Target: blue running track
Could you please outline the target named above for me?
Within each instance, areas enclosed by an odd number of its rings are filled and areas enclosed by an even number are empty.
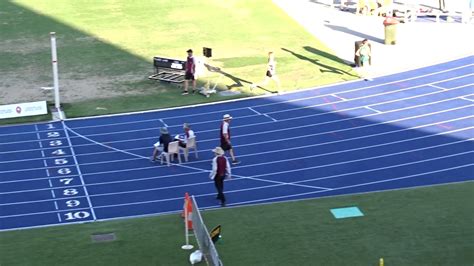
[[[55,122],[0,127],[0,231],[7,230],[179,212],[183,206],[184,192],[194,195],[202,208],[218,208],[213,183],[208,177],[212,155],[211,149],[219,144],[219,128],[223,114],[230,113],[234,118],[231,124],[232,140],[236,154],[243,164],[233,167],[233,179],[225,182],[225,190],[229,206],[233,206],[322,197],[471,181],[474,179],[474,70],[474,55],[449,62],[367,81],[361,80],[286,94],[168,110],[78,119]],[[149,158],[162,126],[167,125],[172,135],[182,133],[183,122],[189,122],[198,136],[199,159],[191,153],[189,162],[168,167],[150,162]]]

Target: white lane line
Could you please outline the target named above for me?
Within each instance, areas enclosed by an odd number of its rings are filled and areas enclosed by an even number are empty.
[[[378,113],[380,114],[385,113],[369,106],[365,106],[363,107],[376,113]]]
[[[267,114],[263,114],[263,115],[272,120],[275,122],[279,121],[278,120],[274,118]]]
[[[291,118],[285,119],[281,119],[278,121],[289,121],[307,118],[330,114],[335,113],[341,113],[355,110],[363,108],[363,105],[360,106],[352,107],[344,109],[336,110],[303,116],[299,116]],[[439,91],[435,91],[426,94],[418,95],[402,98],[395,99],[377,103],[377,105],[386,104],[405,101],[411,99],[420,98],[433,95],[443,93]],[[408,106],[403,108],[387,111],[386,113],[390,112],[394,112],[426,106],[441,103],[448,101],[458,99],[458,97],[452,97],[441,100],[412,106]],[[131,130],[116,132],[95,134],[91,134],[87,135],[88,137],[97,136],[111,135],[128,133],[140,131],[141,132],[146,131],[149,129],[144,130],[142,129],[140,130]],[[240,128],[252,127],[256,125],[262,125],[271,123],[273,122],[260,122],[258,123],[246,124],[238,126],[234,125],[233,129]],[[218,129],[212,129],[210,130],[203,130],[199,133],[207,133],[216,131]],[[331,104],[332,103],[325,103],[323,104],[313,106],[315,107],[319,107]],[[457,88],[457,89],[461,89],[465,87],[472,86],[472,85],[464,85]],[[242,118],[252,117],[251,116],[239,117]],[[148,130],[156,130],[154,127]],[[333,103],[339,103],[338,101]],[[207,123],[208,121],[201,123]],[[150,137],[151,139],[156,137]],[[359,117],[364,117],[363,115]],[[340,121],[339,119],[335,121]],[[125,141],[130,141],[129,139]]]
[[[181,164],[172,164],[172,165],[180,167],[189,169],[196,170],[207,173],[211,171],[209,170],[205,170],[200,168],[194,167],[189,166]],[[96,142],[86,137],[81,135],[73,130],[69,128],[64,124],[64,127],[71,132],[88,140],[94,142],[98,145],[104,146],[108,146],[101,143]],[[296,186],[302,186],[300,185],[295,185],[283,182],[275,181],[261,180],[254,178],[240,176],[238,177],[262,181],[264,182],[279,183],[291,185]],[[125,153],[138,157],[148,160],[150,159],[147,157],[131,153],[125,152]],[[316,187],[313,187],[311,188],[323,189],[325,188]],[[124,152],[122,151],[117,149],[110,147],[120,152]],[[130,171],[133,169],[127,169]],[[235,176],[237,175],[232,175]]]
[[[385,189],[362,192],[356,192],[344,194],[340,194],[317,197],[320,198],[332,198],[348,196],[353,195],[364,195],[374,193],[384,192],[391,191],[398,191],[412,189],[435,187],[447,185],[461,184],[473,182],[474,181],[469,180],[465,181],[447,182],[446,183],[423,185],[417,185],[410,187],[405,187],[390,189]],[[177,209],[177,210],[157,212],[148,214],[130,215],[116,216],[109,218],[99,219],[96,221],[111,221],[120,220],[126,218],[135,218],[154,217],[160,215],[175,214],[180,213],[183,209]],[[51,227],[62,226],[66,224],[57,224],[53,224],[30,226],[23,227],[17,228],[5,229],[1,229],[0,232],[17,231]],[[249,206],[254,206],[266,204],[267,203],[246,204],[239,202],[234,203],[229,203],[227,208],[235,208]],[[270,202],[267,204],[273,204],[278,203],[316,199],[314,198],[305,198],[307,199],[286,200]],[[219,205],[211,205],[213,206],[202,207],[203,210],[213,209],[221,206]],[[70,222],[66,225],[79,224],[83,224],[85,221],[78,221],[76,222]],[[199,197],[203,197],[208,196],[215,195],[215,193],[210,193],[208,194],[200,194]],[[182,197],[175,199],[182,200]],[[285,198],[289,198],[293,196],[289,196]],[[101,208],[106,208],[106,206]]]
[[[389,182],[411,178],[425,175],[432,174],[454,170],[471,166],[473,166],[474,164],[468,164],[466,165],[458,166],[439,170],[399,177],[382,180],[363,183],[347,186],[333,188],[330,190],[323,190],[300,193],[282,196],[282,198],[286,198],[304,195],[324,193],[330,191],[330,192],[339,190],[344,189],[363,186],[371,185],[381,183]],[[138,202],[127,203],[108,205],[102,206],[98,206],[95,208],[106,208],[122,206],[138,205],[139,204],[153,203],[169,201],[180,200],[183,198],[181,196],[176,198],[169,198],[165,199],[153,200]],[[255,190],[271,188],[282,185],[271,185],[267,186],[245,189],[241,189],[233,190],[226,191],[227,194],[233,193],[244,192]],[[196,197],[211,196],[216,194],[214,193],[207,193],[205,194],[201,194],[193,195]],[[256,200],[259,201],[263,201],[271,199],[275,199],[273,197],[271,198],[267,198]],[[243,202],[239,202],[238,204],[247,203],[247,201]],[[280,198],[279,196],[275,198]]]
[[[258,115],[262,115],[270,119],[275,122],[279,121],[278,120],[272,117],[265,113],[261,113],[257,111],[250,107],[247,108],[254,112]]]
[[[91,173],[85,174],[88,175],[93,175],[109,173],[114,172],[122,172],[133,171],[137,170],[137,168],[134,169],[126,169],[122,170],[108,171]],[[146,159],[148,158],[140,155],[138,155],[128,152],[124,151],[126,153],[130,155],[132,155]],[[325,133],[320,133],[312,134],[309,136],[316,135],[321,135],[331,133],[329,132],[323,132]],[[257,142],[259,143],[255,143],[252,145],[258,144],[267,143],[265,142]],[[331,132],[347,131],[345,130],[338,130],[337,131],[333,131]],[[435,125],[439,124],[439,120],[438,122],[433,123],[433,125]],[[275,141],[268,141],[268,143],[273,143],[277,141]],[[247,145],[239,145],[242,146],[249,146],[253,144],[249,144]],[[150,168],[152,167],[145,167],[143,168],[138,168],[139,169]],[[112,148],[115,150],[120,152],[120,150],[118,149]],[[383,133],[378,135],[388,134],[387,133],[387,132]],[[97,143],[98,145],[102,145],[101,143]],[[402,131],[405,129],[402,129],[398,131]],[[284,140],[277,140],[280,141],[286,141]],[[367,126],[361,126],[365,128]],[[416,128],[420,127],[421,126],[417,126]],[[181,166],[184,166],[182,163]],[[473,117],[474,117],[474,116],[470,116]],[[363,137],[358,137],[361,138]],[[92,141],[94,140],[89,140]]]
[[[285,119],[281,119],[278,121],[284,121],[295,120],[308,117],[314,117],[334,113],[341,113],[358,109],[365,107],[362,105],[360,106],[352,107],[344,109],[329,111],[311,115],[301,116]],[[152,131],[156,131],[160,127],[152,127],[145,129],[139,129],[119,131],[105,133],[89,134],[86,136],[90,137],[97,136],[114,135],[130,133],[137,132]],[[442,93],[441,91],[437,91],[424,94],[411,96],[403,98],[399,98],[378,103],[375,105],[379,105],[405,101],[411,99],[420,98]],[[150,139],[156,139],[155,135],[147,138],[143,137],[139,139],[134,139],[126,138],[126,140],[113,141],[108,143],[116,143],[139,140]],[[261,123],[246,124],[239,126],[233,126],[233,128],[243,128],[256,125],[260,125],[272,122],[259,122]],[[468,85],[463,85],[450,89],[452,91],[458,89],[460,89],[474,85],[474,84],[466,84]],[[434,104],[442,102],[446,100],[457,99],[460,97],[452,97],[444,100],[428,103],[429,104]],[[216,131],[216,129],[212,129],[206,130],[199,131],[201,134]],[[324,103],[315,105],[312,107],[319,107],[332,104],[333,103]],[[11,142],[6,144],[14,144],[32,142],[30,141],[20,141],[16,142]],[[420,107],[426,105],[426,103],[422,105],[407,106],[407,108],[415,108]],[[214,120],[210,120],[202,122],[196,123],[193,125],[204,123],[214,122]],[[238,118],[244,118],[253,117],[256,115],[250,115],[248,116],[242,116]],[[86,146],[91,144],[81,144],[75,146]],[[424,85],[419,85],[410,88],[414,89]],[[359,100],[359,98],[354,98],[347,101]],[[365,96],[362,98],[369,98],[373,96]],[[77,138],[77,136],[71,136],[71,138]],[[270,119],[274,120],[272,117],[268,116]],[[340,102],[332,102],[335,103],[342,103]],[[261,116],[261,113],[256,114]],[[17,151],[10,151],[13,152],[19,152]],[[390,111],[396,111],[395,109]],[[473,94],[468,94],[469,96]]]
[[[425,135],[425,136],[385,143],[357,148],[342,150],[320,154],[315,155],[311,158],[314,158],[343,153],[367,149],[375,148],[390,145],[399,144],[399,143],[415,141],[423,139],[428,138],[445,135],[466,130],[472,129],[473,127],[463,128],[439,133],[431,135]],[[201,173],[201,171],[197,172],[193,172],[160,176],[154,176],[148,177],[114,181],[91,183],[88,184],[88,186],[92,186],[101,185],[121,183],[131,182],[135,182],[149,180],[154,180],[168,178],[175,178],[179,176],[187,176],[199,173]],[[338,142],[344,142],[349,140],[348,138],[347,140],[327,142],[304,146],[305,147],[295,147],[283,150],[269,151],[266,152],[241,155],[241,157],[245,157],[250,156],[267,154],[282,151],[287,151],[304,148],[313,148],[319,146],[327,145],[331,145]],[[34,179],[28,179],[22,180],[6,181],[0,182],[0,184],[7,183],[20,182],[25,181],[38,180],[39,178]],[[139,168],[135,170],[141,171],[146,169],[150,169],[155,167],[148,167],[144,168]],[[359,139],[371,137],[368,135],[366,136],[354,138],[355,139]],[[89,175],[104,174],[104,172],[100,173],[91,173]],[[384,133],[375,134],[377,135],[382,135],[387,134],[392,132]],[[136,158],[136,160],[141,160],[141,158]],[[196,162],[204,162],[204,160]],[[405,131],[410,129],[400,130]]]
[[[51,190],[51,194],[52,194],[54,198],[56,198],[55,191],[54,193],[54,188],[40,188],[38,189],[34,189],[20,190],[14,191],[0,192],[0,195],[16,194],[23,193],[35,192],[42,191],[46,191]],[[77,185],[72,185],[74,186],[65,186],[61,187],[61,189],[76,188],[81,187]]]
[[[331,145],[342,142],[347,142],[355,140],[359,140],[372,137],[376,135],[379,136],[411,130],[417,128],[421,128],[419,126],[408,129],[401,129],[394,132],[386,132],[358,137],[353,138],[344,140],[340,140],[303,146],[299,147],[295,147],[286,149],[272,150],[264,152],[239,155],[242,157],[260,156],[274,153],[285,152],[289,152],[293,150],[299,150],[303,148],[313,148],[326,145]],[[427,135],[420,137],[404,140],[386,143],[375,145],[367,146],[359,148],[348,149],[335,152],[330,152],[318,155],[313,155],[314,158],[319,157],[348,152],[367,149],[406,142],[427,138],[434,137],[440,135],[447,135],[453,133],[460,132],[466,130],[472,129],[474,127],[470,127],[435,134],[431,135]],[[88,173],[85,175],[94,175],[112,173],[118,172],[116,171],[106,171],[100,172]],[[150,169],[155,167],[145,167],[141,168],[127,169],[133,171],[135,170],[140,171],[147,169]],[[191,162],[194,163],[206,162],[206,160]],[[436,122],[430,125],[435,125],[440,122]],[[242,166],[238,166],[237,169]],[[248,165],[253,166],[254,164]],[[123,171],[128,171],[124,169]]]
[[[399,130],[391,131],[377,134],[367,135],[363,137],[373,137],[381,135],[393,133],[407,130],[416,129],[432,126],[441,123],[446,123],[458,121],[472,118],[472,115],[467,117],[462,117],[443,121],[439,121],[434,123],[429,124],[425,124],[413,127],[406,128]],[[93,162],[87,163],[83,163],[80,165],[92,165],[97,164],[118,162],[138,160],[142,158],[134,158],[128,159],[120,159],[116,160]],[[104,151],[106,152],[85,153],[77,155],[78,157],[83,156],[92,156],[100,154],[104,154],[116,152],[117,151]],[[122,151],[137,151],[150,148],[147,145],[146,147],[139,147],[130,149],[126,149]],[[352,140],[362,138],[357,136],[356,138],[352,138],[334,141],[332,142],[326,142],[329,143],[336,143],[344,141]],[[251,156],[260,153],[255,153],[253,154],[246,154],[240,155],[240,157],[245,156]],[[292,148],[287,149],[298,149],[304,146],[297,146]],[[332,132],[322,132],[317,135],[327,134]],[[191,162],[189,163],[202,162],[205,160],[199,160]],[[284,151],[282,150],[274,150],[269,152],[272,152]],[[206,152],[211,150],[202,150],[198,152]],[[317,145],[323,145],[327,143],[325,142]],[[276,143],[279,140],[275,140]],[[252,146],[252,143],[248,144]],[[242,144],[238,147],[243,146]],[[268,152],[263,152],[264,153],[268,153]],[[201,143],[205,141],[199,142]]]
[[[89,210],[91,211],[92,217],[94,221],[97,219],[95,214],[94,207],[92,204],[88,191],[87,187],[85,182],[75,154],[75,151],[70,138],[69,136],[68,129],[65,124],[64,120],[61,120],[64,132],[66,136],[71,153],[72,156],[76,167],[77,172],[81,181],[82,186],[88,203],[89,205]]]
[[[397,83],[436,75],[452,71],[470,67],[474,64],[469,64],[461,66],[446,69],[426,74],[398,80],[375,85],[367,86],[361,88],[351,89],[345,91],[337,92],[339,94],[369,89],[376,87],[384,86]],[[101,127],[119,125],[141,123],[147,123],[151,121],[156,121],[156,119],[149,119],[145,120],[117,123],[113,123],[105,125],[96,125],[92,126],[74,127],[77,129]],[[321,98],[326,96],[330,96],[332,94],[326,94],[322,95],[308,97],[295,99],[272,103],[252,106],[250,107],[259,107],[285,103],[299,101],[316,98]],[[197,116],[201,115],[212,114],[216,112],[214,111],[195,114],[191,114],[176,116],[172,116],[166,117],[167,119],[187,117]],[[114,114],[116,115],[109,115],[97,117],[87,117],[78,119],[76,120],[93,119],[103,117],[112,117],[125,114]],[[7,135],[29,134],[33,132],[22,132],[20,133],[14,133],[0,134],[0,136]],[[150,112],[156,112],[172,110],[177,108],[166,108],[168,109],[155,110],[147,111]],[[213,104],[220,105],[234,102],[236,101],[229,101],[217,102]],[[248,107],[238,107],[240,108],[228,109],[225,111],[231,111],[242,110]],[[295,94],[310,90],[314,90],[317,88],[311,88],[307,90],[292,92],[287,94]],[[139,114],[145,112],[134,112],[132,113],[128,113],[124,115],[132,115]],[[430,82],[420,86],[425,86],[434,83],[443,82],[442,81]],[[243,99],[239,101],[251,100],[253,99]],[[320,88],[329,87],[327,86],[317,87]],[[189,105],[183,108],[191,108]]]
[[[474,65],[474,64],[469,64],[439,71],[426,74],[398,80],[359,88],[346,90],[346,91],[337,92],[337,94],[359,91],[380,87],[406,81],[418,79],[444,73],[469,67]],[[327,94],[307,97],[294,99],[271,103],[251,106],[252,107],[261,107],[289,103],[311,99],[327,97],[333,93]],[[171,116],[165,118],[169,119],[180,118],[186,117],[186,118],[199,115],[212,114],[216,111],[211,111],[192,115],[186,114],[188,115]],[[151,119],[147,120],[137,121],[118,123],[113,123],[105,125],[99,126],[109,126],[138,123],[154,121],[157,119]],[[456,77],[447,79],[433,82],[428,82],[422,85],[415,87],[425,86],[431,84],[450,80],[455,79],[460,77]],[[248,106],[231,109],[226,109],[227,112],[245,109]],[[73,129],[79,129],[95,127],[100,127],[95,125],[93,126],[76,127]],[[293,92],[294,94],[299,93],[297,92]],[[220,104],[226,104],[224,102]],[[328,87],[327,85],[323,87]]]
[[[424,84],[397,90],[393,90],[388,92],[376,94],[372,94],[350,99],[345,102],[354,101],[362,100],[378,96],[383,96],[389,94],[408,90],[412,90],[416,89],[420,87],[427,86]],[[299,116],[286,119],[280,119],[279,121],[297,120],[302,118],[311,117],[333,113],[340,113],[358,109],[363,108],[365,101],[362,105],[339,110],[335,110],[327,112],[320,113],[313,115]],[[376,103],[378,105],[385,104],[403,101],[410,99],[420,98],[440,93],[443,91],[435,91],[429,93],[390,100]],[[99,136],[120,134],[134,132],[153,131],[157,128],[150,128],[148,129],[142,129],[119,131],[115,131],[106,133],[88,134],[89,137],[95,136]],[[334,102],[328,102],[297,108],[299,109],[314,108],[319,107],[330,106],[334,104],[342,103],[345,101],[338,101]],[[260,122],[262,123],[246,124],[239,126],[233,126],[233,128],[242,128],[255,125],[259,125],[268,123],[272,122]],[[194,126],[201,124],[205,124],[218,121],[219,120],[208,120],[206,121],[193,123]],[[267,113],[268,114],[272,114],[282,112],[286,112],[296,110],[296,109],[285,109],[281,110]],[[427,103],[419,105],[410,106],[407,108],[415,108],[423,106],[429,104],[437,103],[443,101],[436,101],[438,102]],[[240,119],[245,119],[257,116],[252,114],[253,115],[241,116],[237,117]],[[451,89],[452,90],[471,86],[474,84],[467,84]],[[199,131],[202,132],[208,132],[215,131],[215,129],[210,130]],[[454,98],[449,99],[456,99],[456,97],[452,97]]]
[[[168,125],[162,120],[164,119],[159,119],[159,120],[163,125],[164,127],[168,127]]]
[[[23,214],[19,214],[11,215],[0,216],[0,218],[9,218],[18,217],[27,216],[43,214],[49,214],[58,213],[59,215],[59,212],[55,210],[56,211],[52,211],[36,212]],[[69,211],[84,210],[85,208],[81,207],[83,208],[71,208],[67,210]],[[58,215],[59,219],[61,218]],[[69,222],[68,224],[70,224]]]
[[[350,120],[364,118],[376,115],[378,115],[378,113],[374,114],[371,114],[360,116],[326,122],[315,124],[306,124],[302,126],[293,127],[257,133],[247,134],[242,134],[234,137],[234,138],[245,137],[250,135],[253,136],[259,134],[263,134],[275,132],[280,131],[289,130],[331,123],[335,123]],[[391,110],[384,112],[384,114],[397,112],[441,103],[453,100],[459,99],[459,97],[454,97],[432,102],[426,103],[414,106],[409,106],[398,109]],[[354,107],[356,108],[351,108],[340,110],[321,113],[303,116],[295,117],[297,118],[280,119],[279,121],[287,121],[296,120],[304,118],[315,117],[322,115],[325,115],[333,113],[340,113],[344,111],[348,111],[353,110],[360,109],[360,107]],[[116,141],[108,142],[109,144],[114,143],[120,143],[141,140],[154,139],[157,137],[148,137],[150,138],[131,139]],[[262,122],[260,123],[247,124],[240,126],[233,126],[234,129],[239,128],[252,127],[256,125],[261,125],[270,123],[274,122]],[[87,136],[90,137],[98,135],[100,136],[112,134],[112,135],[117,133],[107,133],[105,134],[92,134]],[[208,132],[216,131],[216,128],[211,130],[206,130],[198,132],[201,134]],[[79,147],[95,145],[90,143],[88,144],[81,144],[75,146]],[[119,133],[121,134],[126,133],[135,132],[138,130],[131,130]],[[396,102],[392,100],[390,101],[378,103],[378,105],[386,103]],[[398,99],[395,101],[410,99],[416,97],[409,97],[402,99]],[[16,152],[29,151],[29,150],[16,151],[6,152],[4,153],[12,153]],[[200,142],[207,141],[213,141],[218,139],[201,140],[201,138]],[[433,93],[428,93],[430,94],[441,93],[439,92],[435,92]],[[80,154],[77,156],[82,156],[85,154]]]
[[[473,138],[465,140],[460,140],[453,142],[436,145],[420,148],[403,151],[399,152],[375,156],[350,160],[340,162],[325,164],[321,164],[321,165],[304,168],[300,168],[295,170],[286,170],[291,172],[303,170],[308,169],[317,169],[347,164],[358,162],[366,161],[400,155],[413,153],[414,152],[424,151],[452,145],[456,145],[460,143],[472,142]],[[294,159],[277,160],[249,165],[244,165],[239,167],[238,169],[246,168],[265,165],[270,165],[276,163],[287,163],[291,161],[296,161],[301,160],[298,158],[292,158]],[[301,159],[309,159],[319,156],[302,156]],[[271,175],[274,174],[270,172],[262,175]],[[261,175],[255,175],[258,176],[263,176]]]
[[[465,152],[444,156],[428,159],[418,161],[414,161],[407,163],[376,168],[372,169],[346,173],[329,176],[310,179],[294,182],[297,183],[302,183],[321,180],[330,179],[341,177],[366,173],[383,170],[390,169],[394,169],[398,167],[402,167],[422,163],[429,162],[437,160],[460,156],[467,154],[474,153],[471,151]],[[318,168],[317,166],[315,167],[309,167],[296,170],[290,170],[257,175],[260,177],[265,176],[269,176],[281,174],[291,173],[295,172],[300,171],[312,170]]]
[[[359,100],[371,98],[379,96],[383,96],[395,93],[407,91],[426,86],[426,84],[422,84],[424,85],[417,85],[409,87],[396,90],[390,90],[386,92],[384,92],[373,94],[365,95],[348,99],[346,102]],[[296,110],[307,109],[317,107],[324,105],[330,105],[340,103],[345,101],[338,101],[336,102],[328,102],[324,104],[306,105],[302,107],[296,107],[298,108],[280,110],[272,112],[267,112],[270,114],[285,112]],[[474,74],[469,74],[461,76],[458,77],[450,78],[443,80],[443,82],[468,76],[473,76],[474,78]],[[463,85],[463,87],[472,85],[470,84],[465,84],[467,85]],[[400,99],[398,98],[394,100],[391,101],[399,101]]]
[[[339,99],[343,101],[347,101],[348,99],[344,98],[335,94],[331,94],[331,96],[332,96]],[[351,99],[349,99],[349,100],[353,100]]]
[[[455,167],[447,168],[440,170],[411,175],[394,178],[387,179],[378,181],[367,182],[348,186],[337,187],[332,189],[331,192],[346,189],[371,185],[376,184],[391,182],[401,180],[408,179],[425,175],[433,174],[443,172],[459,169],[467,167],[473,166],[474,164],[469,164]],[[297,197],[304,196],[326,192],[327,191],[312,191],[314,192],[299,193],[295,194],[276,197],[273,197],[255,200],[247,201],[241,201],[234,204],[236,205],[260,202],[265,201]],[[472,180],[464,181],[458,183],[472,182]],[[345,195],[360,194],[358,193],[350,193],[348,194],[343,194]],[[383,191],[385,190],[377,190],[369,192],[374,192]],[[445,182],[443,184],[449,184],[449,182]],[[227,191],[226,191],[226,193],[232,193]],[[402,187],[406,189],[408,187]],[[197,195],[194,196],[197,197]]]
[[[460,140],[453,142],[410,150],[394,153],[370,157],[346,161],[302,168],[277,172],[273,172],[251,176],[232,175],[235,177],[239,177],[241,179],[248,179],[283,185],[290,185],[316,189],[329,190],[332,188],[313,186],[308,186],[300,184],[301,183],[326,179],[330,179],[338,177],[350,175],[370,172],[388,169],[410,165],[428,162],[436,160],[449,158],[466,154],[474,153],[474,151],[463,152],[437,157],[404,163],[400,164],[354,172],[352,172],[325,177],[321,177],[313,179],[290,182],[284,182],[259,178],[256,177],[270,176],[303,171],[340,165],[357,162],[366,161],[405,154],[409,154],[413,152],[424,151],[457,144],[471,141],[474,139],[470,139],[466,140]],[[92,197],[143,192],[160,190],[163,188],[148,188],[150,189],[131,190],[120,192],[115,192],[90,195]],[[300,160],[297,158],[289,160],[289,159],[256,164],[239,167],[242,168],[258,166],[282,162],[286,163],[293,160]],[[2,192],[0,195],[5,194],[11,194],[45,190],[43,189],[39,189],[35,190],[7,192]],[[307,159],[319,156],[304,156],[300,159]],[[202,171],[202,169],[193,167],[186,167],[189,168]],[[182,187],[181,185],[176,186],[171,186],[166,188]],[[196,184],[185,184],[184,186],[193,186]],[[232,179],[227,182],[237,179]]]
[[[466,129],[457,129],[459,130],[454,130],[450,132],[445,132],[439,133],[432,135],[428,135],[420,137],[392,142],[368,146],[357,148],[343,150],[310,156],[302,157],[300,158],[315,158],[342,153],[374,148],[406,142],[410,142],[433,137],[440,136],[454,132],[458,132]],[[178,176],[188,176],[194,173],[184,173],[182,174],[177,174],[161,176],[156,176],[130,179],[126,180],[122,180],[103,182],[92,183],[88,186],[105,185],[120,183],[135,182],[149,180],[153,180],[167,178],[174,178]],[[317,146],[322,146],[319,144],[308,146],[304,148],[307,148]],[[300,148],[293,148],[296,149],[302,149]],[[269,151],[265,153],[270,153]],[[257,155],[256,153],[252,155]],[[257,154],[260,155],[262,154]],[[247,156],[249,155],[244,155]]]
[[[327,190],[335,191],[346,188],[351,187],[361,186],[369,184],[387,182],[425,175],[442,172],[458,169],[474,165],[473,163],[464,165],[448,168],[406,176],[399,177],[395,178],[358,184],[350,186],[333,188],[326,190],[296,194],[289,195],[284,197],[290,197],[315,193],[321,193],[329,191]],[[121,206],[141,204],[155,202],[160,202],[177,200],[181,200],[183,196],[176,198],[168,198],[164,199],[131,203],[111,205],[99,206],[94,207],[96,208],[103,208]],[[319,178],[315,178],[307,180],[298,181],[294,183],[300,183],[316,181],[326,179],[330,179],[338,177],[361,173],[364,172],[370,172],[375,170],[371,170],[369,171],[361,171],[353,173],[349,173],[336,175]],[[226,193],[233,193],[254,190],[271,188],[281,186],[285,184],[274,184],[270,185],[250,188],[243,189],[239,189],[226,191]],[[200,194],[194,196],[199,197],[206,196],[215,195],[215,193],[209,193],[205,194]],[[391,168],[399,166],[393,166],[389,167],[383,167],[386,168]],[[267,200],[269,198],[265,198],[261,201]],[[412,163],[408,163],[403,165],[414,164]],[[9,205],[7,204],[0,204],[0,205]],[[97,194],[96,196],[102,196]],[[111,195],[118,194],[115,193]]]
[[[52,183],[51,178],[50,180],[50,175],[47,162],[45,158],[45,154],[43,148],[42,142],[37,124],[35,124],[35,128],[37,137],[39,144],[39,145],[43,159],[43,163],[46,174],[48,178],[48,180],[49,188],[45,188],[45,190],[50,190],[53,203],[57,211],[57,204],[56,197]],[[61,221],[60,218],[59,221]]]
[[[466,100],[467,101],[474,102],[474,99],[470,99],[465,97],[459,97],[459,99]]]
[[[435,85],[436,84],[428,84],[428,86],[438,89],[444,91],[449,91],[449,89]]]
[[[251,107],[248,107],[248,109],[249,109],[258,115],[263,115],[263,114],[255,110]]]
[[[319,143],[315,145],[307,145],[302,148],[313,147],[330,144],[335,144],[340,142],[344,142],[362,139],[372,137],[378,137],[384,135],[416,129],[437,125],[441,123],[447,123],[466,119],[473,118],[474,116],[468,116],[442,121],[438,121],[428,124],[419,125],[412,127],[406,128],[380,133],[345,139],[327,142]],[[362,126],[332,131],[328,131],[307,135],[304,136],[313,137],[328,134],[342,132],[384,124],[388,124],[401,121],[413,119],[413,116],[408,118],[400,119]],[[117,149],[113,147],[103,144],[97,142],[84,136],[84,139],[96,144],[118,152],[127,154],[136,158],[144,159],[147,158],[124,150]],[[138,168],[102,172],[98,172],[83,174],[86,175],[93,175],[114,172],[120,172],[140,170],[151,168],[155,168],[152,166],[148,167]],[[272,153],[277,152],[281,152],[295,149],[299,149],[303,147],[294,147],[293,148],[274,150],[267,152],[263,152],[251,154],[247,154],[239,155],[242,157]],[[250,143],[234,146],[237,147],[259,145],[267,143],[274,143],[282,141],[286,139],[279,139],[263,142]],[[23,171],[36,170],[41,168],[29,169],[13,170],[8,172],[19,172]],[[88,163],[82,164],[85,165],[102,164],[107,162]],[[455,130],[447,132],[454,133],[459,131]],[[204,160],[199,161],[194,161],[191,163],[203,162]],[[466,128],[461,128],[461,130],[470,129],[470,127]],[[444,110],[440,112],[445,112],[450,110]],[[422,117],[430,114],[423,114]],[[121,162],[125,160],[117,160]],[[79,133],[73,132],[75,134]]]
[[[0,204],[0,206],[18,205],[25,204],[41,202],[48,202],[54,200],[52,199],[42,199],[44,200],[27,201],[19,201],[7,203]],[[78,196],[74,198],[80,199],[81,198],[85,198],[85,196]]]

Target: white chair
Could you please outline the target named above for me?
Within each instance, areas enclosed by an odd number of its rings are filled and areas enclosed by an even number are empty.
[[[161,164],[163,164],[163,159],[166,159],[167,165],[170,166],[170,161],[174,159],[174,155],[176,154],[178,158],[179,163],[181,163],[181,159],[179,151],[180,151],[179,146],[179,142],[177,141],[173,141],[175,142],[170,142],[168,145],[168,152],[163,152],[161,158]]]
[[[188,160],[189,151],[190,149],[194,149],[196,159],[197,158],[198,158],[197,146],[196,142],[196,138],[195,136],[187,139],[186,147],[184,148],[180,146],[179,149],[182,150],[183,150],[184,154],[185,161],[187,162]]]

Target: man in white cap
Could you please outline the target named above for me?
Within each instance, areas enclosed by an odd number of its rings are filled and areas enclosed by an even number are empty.
[[[223,192],[224,188],[224,179],[231,179],[231,168],[228,160],[224,155],[224,151],[221,147],[217,147],[211,151],[213,151],[215,155],[212,161],[212,170],[209,176],[213,180],[218,193],[216,198],[221,201],[221,206],[225,208],[225,204],[226,200]]]
[[[172,143],[172,139],[166,127],[162,127],[160,130],[161,135],[159,138],[158,143],[157,141],[154,145],[154,149],[153,154],[151,160],[155,162],[158,152],[168,152],[168,146],[171,141]]]
[[[230,139],[231,138],[230,129],[230,122],[232,118],[229,114],[225,114],[223,117],[223,121],[221,125],[220,132],[220,143],[221,143],[220,147],[225,151],[229,151],[229,153],[232,159],[232,164],[235,165],[240,163],[240,161],[236,160],[233,149]]]

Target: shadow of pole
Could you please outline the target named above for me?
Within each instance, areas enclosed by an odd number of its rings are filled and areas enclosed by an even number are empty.
[[[328,65],[322,63],[317,59],[313,59],[300,54],[285,48],[281,48],[283,51],[287,52],[300,59],[301,60],[307,61],[316,65],[320,67],[320,72],[322,73],[326,72],[338,74],[345,74],[354,77],[359,77],[357,76],[344,70]],[[304,49],[317,55],[331,59],[340,62],[341,60],[333,55],[327,53],[323,51],[313,48],[314,47],[305,46]]]
[[[229,90],[235,87],[243,87],[244,85],[242,82],[246,83],[250,85],[252,84],[252,82],[235,76],[230,74],[229,73],[222,70],[221,68],[212,66],[207,64],[204,64],[206,68],[209,72],[217,73],[222,75],[230,79],[235,83],[231,85],[226,85]],[[271,91],[260,86],[258,86],[258,88],[271,93],[277,93],[273,91]]]
[[[384,44],[384,40],[361,32],[350,29],[346,27],[327,24],[325,26],[331,29],[353,35],[354,36],[359,37],[362,39],[367,39],[371,41],[379,43]]]

